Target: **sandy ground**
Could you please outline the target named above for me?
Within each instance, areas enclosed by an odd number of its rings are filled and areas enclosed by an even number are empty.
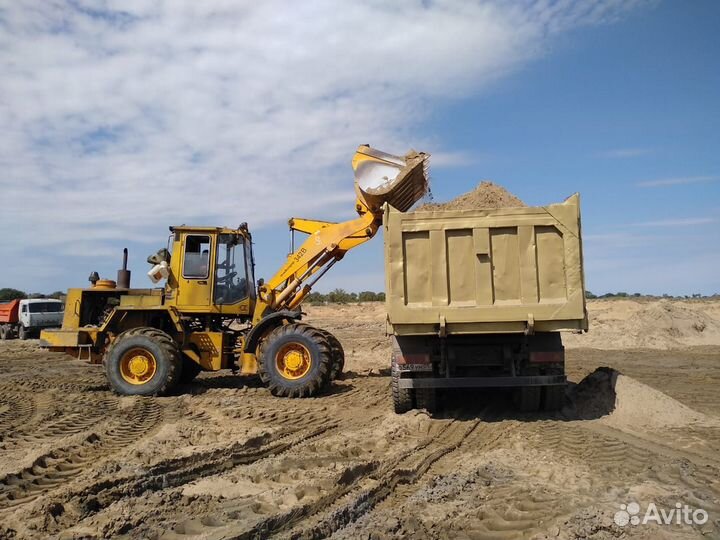
[[[233,538],[538,538],[720,538],[720,349],[717,330],[720,302],[606,302],[592,303],[593,333],[568,337],[568,373],[571,380],[564,410],[552,415],[515,413],[505,392],[464,392],[446,396],[446,411],[433,417],[420,410],[398,416],[391,412],[384,319],[381,305],[309,307],[309,320],[334,332],[346,347],[348,373],[326,396],[301,400],[275,399],[254,381],[225,374],[206,374],[168,398],[115,397],[107,388],[100,367],[41,351],[34,342],[0,342],[0,538],[101,538],[210,539]],[[678,503],[707,511],[710,520],[703,525],[617,525],[612,518],[621,506],[634,501],[669,511]],[[640,333],[656,321],[653,337]],[[606,351],[596,348],[603,338]]]

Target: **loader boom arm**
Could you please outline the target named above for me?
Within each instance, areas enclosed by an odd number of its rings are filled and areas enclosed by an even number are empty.
[[[290,254],[282,268],[259,289],[259,295],[253,319],[255,325],[263,317],[268,310],[295,309],[308,294],[316,281],[351,249],[368,241],[375,235],[382,221],[382,214],[376,214],[364,208],[362,213],[355,219],[339,223],[294,218],[289,221],[291,231],[303,232],[309,235],[300,247]]]
[[[428,155],[411,152],[404,157],[398,157],[375,150],[367,146],[360,146],[351,162],[355,172],[356,210],[359,217],[341,223],[295,218],[289,220],[290,230],[305,233],[309,235],[302,245],[287,257],[286,262],[275,275],[260,287],[253,317],[253,324],[257,324],[268,312],[296,309],[309,293],[316,281],[350,250],[370,240],[377,232],[382,222],[383,204],[388,203],[403,211],[408,209],[428,191],[427,165]]]

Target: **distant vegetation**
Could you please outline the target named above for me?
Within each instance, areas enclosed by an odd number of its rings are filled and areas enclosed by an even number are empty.
[[[326,294],[313,292],[308,295],[306,302],[314,305],[325,304],[345,304],[363,302],[385,302],[385,292],[362,291],[358,293],[354,292],[348,292],[340,287]],[[681,295],[675,296],[666,294],[658,295],[644,295],[640,293],[629,293],[625,292],[607,293],[600,295],[594,294],[590,291],[586,291],[586,299],[611,299],[626,298],[630,299],[641,298],[657,299],[661,298],[672,299],[720,299],[720,294],[704,295],[697,293],[689,295]],[[50,294],[36,293],[29,293],[11,288],[0,288],[0,302],[8,302],[16,299],[35,298],[52,298],[65,300],[65,291],[56,291]]]
[[[65,293],[61,291],[57,291],[50,294],[34,293],[26,293],[26,292],[11,288],[0,288],[0,302],[8,302],[17,299],[24,299],[29,298],[33,299],[38,298],[51,298],[63,300],[65,299]]]
[[[357,293],[353,292],[349,293],[343,289],[338,288],[326,294],[315,292],[310,293],[307,298],[307,302],[314,305],[330,303],[344,304],[362,302],[385,301],[385,292],[380,292],[364,291]]]
[[[607,293],[600,295],[596,295],[589,291],[585,292],[586,299],[607,299],[630,298],[628,299],[641,298],[658,299],[662,298],[671,299],[715,299],[720,298],[720,294],[708,295],[704,295],[697,293],[690,295],[679,295],[675,296],[667,294],[657,295],[646,295],[639,293],[629,293],[625,292]]]

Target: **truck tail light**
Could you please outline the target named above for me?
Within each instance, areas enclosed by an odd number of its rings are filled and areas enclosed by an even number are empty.
[[[404,365],[409,364],[430,364],[430,354],[405,354],[398,357],[398,364]]]

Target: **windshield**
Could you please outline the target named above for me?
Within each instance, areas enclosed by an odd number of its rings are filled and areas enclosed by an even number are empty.
[[[64,311],[64,305],[59,302],[33,302],[28,305],[30,313],[55,313]]]
[[[236,235],[230,234],[220,234],[218,237],[214,299],[216,304],[232,304],[247,297],[247,276],[245,262],[244,245]]]

